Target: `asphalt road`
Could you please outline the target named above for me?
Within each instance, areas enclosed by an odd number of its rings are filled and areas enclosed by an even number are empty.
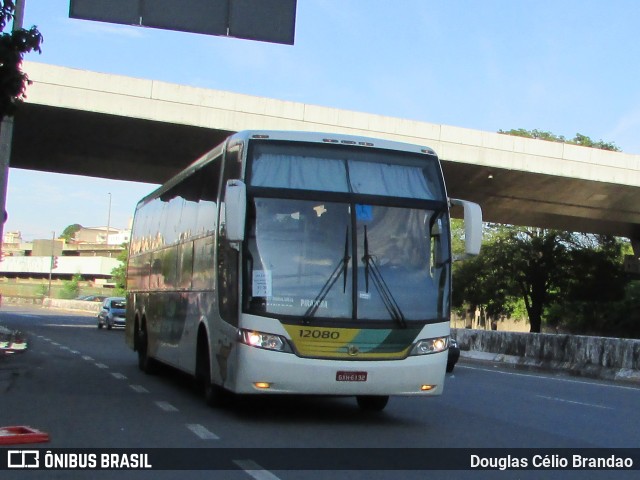
[[[2,472],[2,478],[206,478],[255,479],[385,478],[636,478],[639,471],[566,471],[560,470],[454,471],[444,472],[403,470],[409,449],[421,448],[425,453],[444,448],[544,449],[551,448],[640,448],[640,389],[602,381],[580,380],[563,375],[514,371],[483,364],[459,363],[453,374],[448,374],[444,395],[436,398],[393,397],[382,414],[361,413],[353,398],[311,398],[307,397],[241,398],[232,406],[223,410],[207,408],[190,380],[166,368],[159,375],[147,376],[138,370],[136,355],[125,346],[123,330],[98,330],[92,317],[31,308],[3,307],[0,311],[0,325],[28,334],[29,351],[0,358],[0,426],[28,425],[50,434],[50,442],[31,446],[42,448],[127,448],[238,449],[276,448],[280,454],[301,455],[296,446],[318,454],[314,461],[330,461],[336,449],[380,448],[386,464],[397,462],[398,470],[372,470],[326,471],[331,467],[302,471],[265,468],[258,461],[257,450],[243,450],[248,458],[238,458],[231,470],[167,472],[62,471]]]

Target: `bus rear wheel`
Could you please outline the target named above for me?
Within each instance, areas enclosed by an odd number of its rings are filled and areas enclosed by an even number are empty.
[[[382,411],[386,406],[389,400],[389,396],[357,396],[356,398],[359,408],[364,411]]]
[[[154,359],[150,358],[148,354],[148,335],[145,327],[143,324],[142,328],[137,329],[136,348],[138,355],[138,365],[140,370],[148,374],[154,374],[157,370],[157,365]]]

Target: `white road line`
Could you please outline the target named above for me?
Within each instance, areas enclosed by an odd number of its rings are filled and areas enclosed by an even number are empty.
[[[613,408],[611,407],[593,404],[582,402],[568,400],[556,397],[552,397],[540,395],[536,395],[536,397],[549,400],[565,403],[575,404],[578,405],[591,407],[603,409],[613,410]]]
[[[115,379],[122,380],[126,380],[127,378],[126,376],[120,373],[114,372],[111,373],[111,374]]]
[[[102,363],[95,363],[95,366],[102,369],[107,369],[110,368],[106,365]]]
[[[51,341],[50,343],[55,346],[60,346],[60,344],[56,342]]]
[[[158,401],[154,402],[158,407],[167,412],[175,412],[179,411],[176,407],[165,401]]]
[[[70,350],[70,353],[78,355],[76,354],[80,354],[80,352],[76,350]]]
[[[186,427],[190,430],[196,435],[203,440],[218,440],[219,437],[200,424],[187,424]]]
[[[52,327],[59,327],[68,328],[66,327],[73,328],[89,328],[96,329],[95,325],[91,325],[71,324],[46,324],[43,326]]]
[[[137,392],[138,393],[149,393],[149,391],[144,387],[140,385],[130,385],[130,388]]]
[[[533,372],[528,374],[522,373],[510,372],[487,368],[476,367],[465,365],[457,365],[456,368],[459,367],[463,369],[478,370],[497,374],[543,379],[577,384],[588,385],[592,386],[596,385],[600,387],[616,388],[620,389],[638,391],[638,387],[633,387],[615,384],[597,383],[597,378],[592,381],[576,380],[568,378],[549,376],[545,375],[543,376],[537,375]],[[545,372],[550,375],[554,372]]]
[[[85,355],[84,356],[83,354],[82,359],[88,361],[93,361],[94,359],[92,357]]]
[[[263,469],[260,465],[249,459],[245,460],[232,460],[238,466],[245,472],[252,477],[257,480],[281,480],[277,476],[267,470]]]

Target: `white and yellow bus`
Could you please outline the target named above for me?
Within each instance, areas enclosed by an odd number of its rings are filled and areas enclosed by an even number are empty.
[[[448,209],[453,201],[464,206],[467,254],[478,254],[481,235],[481,212],[476,204],[448,199],[439,160],[431,148],[362,137],[302,132],[250,131],[234,134],[137,204],[128,260],[126,331],[127,344],[138,353],[139,368],[149,373],[160,361],[195,376],[210,404],[219,403],[233,392],[241,394],[310,394],[355,396],[361,409],[383,410],[390,395],[432,396],[442,394],[450,331],[451,253]]]

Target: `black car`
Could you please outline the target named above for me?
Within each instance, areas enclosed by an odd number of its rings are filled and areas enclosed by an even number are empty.
[[[104,301],[107,297],[102,295],[87,295],[85,296],[81,296],[76,298],[76,300],[91,301],[100,302]]]
[[[452,338],[449,339],[448,359],[447,363],[446,372],[452,372],[460,356],[460,349],[456,340]]]

